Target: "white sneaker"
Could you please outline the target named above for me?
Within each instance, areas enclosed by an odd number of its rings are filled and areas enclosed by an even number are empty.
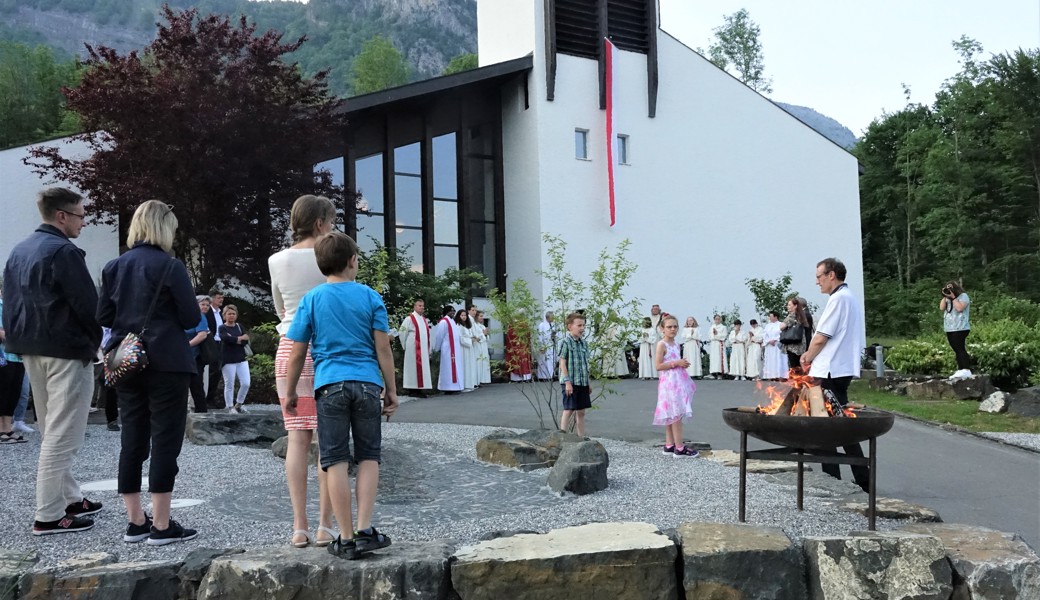
[[[13,426],[14,431],[26,433],[34,433],[37,431],[22,421],[14,421],[12,426]]]

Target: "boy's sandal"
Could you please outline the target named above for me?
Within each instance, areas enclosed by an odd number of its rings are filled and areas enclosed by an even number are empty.
[[[315,545],[318,547],[325,547],[332,543],[338,537],[338,533],[327,527],[319,526],[315,535]],[[322,538],[319,536],[323,533],[329,536],[328,538]]]
[[[301,529],[297,529],[293,531],[292,536],[291,545],[296,548],[304,548],[310,545],[313,540],[309,531]],[[296,541],[298,536],[302,536],[304,541]]]
[[[391,545],[391,541],[390,537],[378,532],[375,527],[371,527],[368,532],[358,531],[354,531],[354,542],[356,546],[358,555],[359,554],[387,547]]]

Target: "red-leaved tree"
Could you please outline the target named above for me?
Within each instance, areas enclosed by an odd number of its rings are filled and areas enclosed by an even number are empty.
[[[72,138],[86,141],[93,153],[83,161],[64,158],[57,147],[34,147],[25,162],[39,172],[73,184],[90,195],[93,217],[107,224],[120,224],[121,242],[134,207],[152,197],[172,204],[180,222],[175,252],[186,261],[197,285],[204,286],[232,277],[263,290],[268,288],[266,258],[284,244],[291,202],[302,193],[334,194],[327,172],[315,177],[313,166],[323,147],[340,138],[344,123],[335,110],[337,102],[328,92],[324,72],[306,80],[295,65],[282,60],[284,55],[298,49],[306,38],[284,44],[278,31],[257,34],[255,24],[216,15],[200,17],[195,10],[177,12],[164,5],[156,39],[141,52],[122,56],[108,47],[88,48],[87,71],[78,87],[64,90],[69,108],[81,115],[85,133]]]

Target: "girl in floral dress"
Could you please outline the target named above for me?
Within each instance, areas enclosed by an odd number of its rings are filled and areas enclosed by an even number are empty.
[[[679,328],[678,320],[669,314],[662,319],[663,339],[657,344],[655,354],[655,365],[659,375],[658,400],[652,424],[665,426],[665,443],[663,454],[671,454],[675,457],[697,457],[699,452],[683,445],[682,422],[684,418],[692,416],[691,405],[696,387],[686,370],[689,365],[688,360],[680,358],[680,351],[676,338]]]

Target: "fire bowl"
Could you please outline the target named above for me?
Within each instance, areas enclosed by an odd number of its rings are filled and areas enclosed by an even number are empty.
[[[803,449],[828,449],[860,442],[886,434],[893,426],[894,418],[892,414],[868,410],[855,410],[856,418],[834,417],[779,416],[737,411],[735,407],[723,409],[723,418],[727,425],[734,429],[766,442],[785,447]]]

